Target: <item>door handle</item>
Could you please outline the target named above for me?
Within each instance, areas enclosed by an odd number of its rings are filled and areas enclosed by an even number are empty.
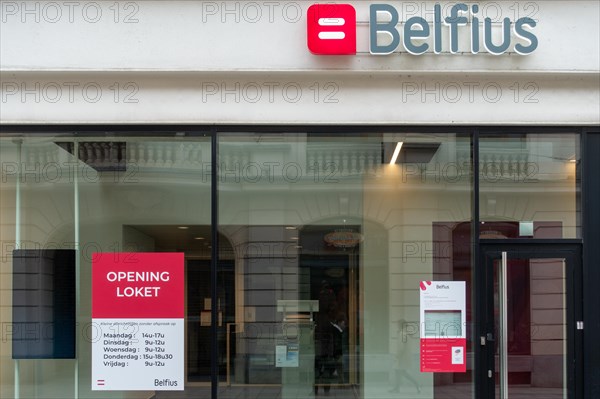
[[[487,342],[493,342],[495,341],[494,337],[492,333],[488,333],[484,336],[480,336],[480,344],[481,346],[485,346]]]

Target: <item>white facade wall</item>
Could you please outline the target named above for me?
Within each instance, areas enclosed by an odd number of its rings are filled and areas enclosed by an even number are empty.
[[[492,19],[530,17],[538,21],[534,32],[540,43],[535,53],[523,57],[511,51],[498,57],[487,53],[470,54],[468,34],[460,34],[461,53],[451,55],[445,47],[441,54],[409,55],[405,50],[388,56],[369,55],[368,2],[357,2],[357,56],[315,56],[306,47],[306,11],[312,1],[137,1],[27,2],[1,1],[0,35],[1,123],[6,124],[88,123],[295,124],[374,124],[587,125],[600,123],[600,4],[596,1],[480,2],[481,15]],[[432,20],[434,1],[389,1],[399,12],[401,22],[415,15]],[[445,16],[455,2],[441,2]]]

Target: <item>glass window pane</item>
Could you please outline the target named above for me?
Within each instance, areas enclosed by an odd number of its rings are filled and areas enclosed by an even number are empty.
[[[202,325],[202,317],[205,312],[204,299],[210,298],[211,220],[211,146],[209,137],[187,137],[134,137],[92,138],[78,143],[80,158],[79,207],[79,226],[81,247],[81,283],[83,287],[91,287],[92,254],[96,252],[175,252],[184,254],[185,326],[184,344],[185,358],[184,371],[185,383],[206,385],[210,379],[210,329]],[[91,319],[91,295],[81,295],[82,322],[87,324]],[[109,159],[99,157],[98,148],[119,147],[118,157]],[[81,348],[85,357],[90,348],[87,342]],[[81,365],[88,368],[89,360]],[[87,382],[82,389],[89,390]]]
[[[219,231],[226,239],[224,245],[234,248],[234,261],[223,266],[223,272],[232,276],[218,290],[226,292],[234,286],[235,316],[221,331],[229,346],[219,361],[227,370],[219,397],[226,398],[261,392],[288,398],[335,393],[337,398],[388,397],[397,391],[408,397],[447,397],[450,391],[459,397],[473,397],[471,327],[474,321],[471,305],[471,139],[454,134],[379,134],[357,135],[266,134],[241,133],[219,136]],[[467,281],[467,373],[421,373],[419,353],[419,282],[424,280]],[[393,164],[389,164],[399,143],[403,143]]]
[[[1,397],[15,397],[14,372],[18,375],[17,389],[21,397],[40,398],[72,397],[75,380],[74,340],[75,334],[73,299],[74,263],[74,201],[73,172],[76,159],[54,138],[41,137],[32,139],[0,138],[1,179],[0,190],[2,252],[1,263],[0,312],[4,338],[0,343]],[[61,263],[59,252],[64,255]]]
[[[211,304],[210,143],[208,138],[127,137],[49,138],[42,145],[28,137],[24,146],[46,145],[72,165],[57,188],[46,188],[32,172],[35,187],[19,186],[10,169],[3,168],[3,232],[24,237],[37,234],[29,225],[54,227],[38,233],[47,240],[65,243],[64,249],[79,248],[79,323],[85,327],[91,320],[91,261],[93,252],[183,252],[185,256],[185,359],[186,393],[208,394],[210,375],[210,313],[218,313],[218,373],[222,386],[219,397],[280,395],[285,398],[334,392],[339,397],[390,397],[399,394],[410,397],[473,397],[472,323],[471,206],[471,138],[455,134],[384,133],[325,135],[292,133],[270,134],[240,133],[219,136],[219,251],[217,301]],[[429,281],[466,281],[466,373],[426,373],[420,371],[419,283]],[[18,385],[35,399],[48,393],[70,397],[76,386],[82,397],[94,397],[97,392],[90,391],[91,343],[85,339],[79,343],[78,362],[69,367],[64,364],[46,372],[66,374],[54,389],[42,366]],[[27,216],[6,218],[18,204],[29,206]],[[2,150],[14,155],[20,153],[12,141],[3,142]],[[11,350],[2,346],[3,371],[15,367],[4,355]],[[104,397],[127,397],[129,393],[113,390]],[[2,321],[11,321],[10,311],[3,307]],[[3,305],[5,295],[12,295],[12,289],[3,287]],[[43,195],[63,197],[44,202]]]
[[[581,238],[580,205],[580,178],[578,168],[580,157],[579,134],[550,134],[535,134],[482,136],[480,140],[480,163],[479,167],[480,183],[480,237],[496,239],[511,238]]]
[[[208,347],[210,337],[199,333],[202,315],[207,280],[202,273],[211,256],[211,208],[210,197],[211,149],[209,137],[190,137],[178,132],[177,137],[149,137],[111,136],[76,138],[70,135],[43,135],[1,139],[2,181],[0,193],[1,204],[2,262],[0,297],[1,323],[3,327],[16,326],[20,318],[40,315],[46,318],[66,315],[60,310],[67,295],[70,305],[76,303],[78,328],[71,338],[77,337],[77,359],[49,359],[57,345],[67,347],[65,317],[60,320],[60,332],[46,319],[23,332],[28,341],[24,351],[18,348],[19,356],[31,356],[33,347],[45,360],[13,360],[13,338],[0,341],[1,397],[40,398],[104,398],[147,397],[150,392],[136,393],[114,390],[100,393],[91,389],[92,343],[102,338],[91,322],[92,254],[99,252],[183,252],[185,257],[186,285],[185,347],[193,356],[185,355],[185,382],[208,381],[209,373],[202,362],[210,362]],[[53,275],[64,271],[55,265],[74,267],[78,269],[76,286],[65,289]],[[18,268],[41,264],[43,271],[39,278],[20,273]],[[64,256],[66,250],[77,250],[74,263]],[[13,311],[13,304],[25,303],[27,311]],[[41,287],[40,294],[34,297],[29,292]],[[32,263],[34,251],[43,251]]]
[[[500,261],[494,262],[494,323],[496,327],[495,335],[500,338],[495,342],[496,371],[495,382],[496,397],[502,397],[499,392],[506,391],[506,398],[516,398],[526,396],[533,399],[560,398],[567,398],[567,365],[567,274],[566,259],[558,258],[529,258],[518,255],[508,257],[505,273]],[[506,352],[506,364],[500,361],[504,351]],[[506,299],[503,297],[502,286],[505,286]],[[502,337],[502,332],[506,332],[506,337]]]

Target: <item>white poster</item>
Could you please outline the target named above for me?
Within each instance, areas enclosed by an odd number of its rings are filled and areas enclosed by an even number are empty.
[[[421,372],[466,372],[466,285],[464,281],[421,281],[420,286],[420,356]]]

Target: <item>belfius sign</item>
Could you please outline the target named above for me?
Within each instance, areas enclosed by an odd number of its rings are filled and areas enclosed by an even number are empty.
[[[182,253],[94,253],[92,263],[92,324],[94,328],[92,347],[92,390],[184,390],[184,258]]]
[[[464,281],[421,281],[420,286],[420,366],[421,372],[466,372],[466,285]]]
[[[520,55],[532,54],[538,48],[538,39],[533,30],[537,24],[536,20],[525,16],[514,21],[507,17],[497,21],[481,16],[480,7],[476,4],[457,3],[451,6],[445,16],[440,4],[434,4],[432,16],[428,19],[418,16],[414,16],[405,21],[401,21],[398,10],[391,4],[370,4],[369,9],[369,52],[374,55],[385,55],[395,53],[402,47],[410,54],[417,55],[428,53],[438,54],[445,53],[456,54],[466,52],[459,49],[459,44],[465,41],[470,42],[468,52],[473,54],[486,53],[494,55],[505,54],[511,50]],[[317,55],[356,55],[357,27],[357,19],[356,10],[352,4],[314,4],[309,7],[307,14],[307,44],[310,51]]]

